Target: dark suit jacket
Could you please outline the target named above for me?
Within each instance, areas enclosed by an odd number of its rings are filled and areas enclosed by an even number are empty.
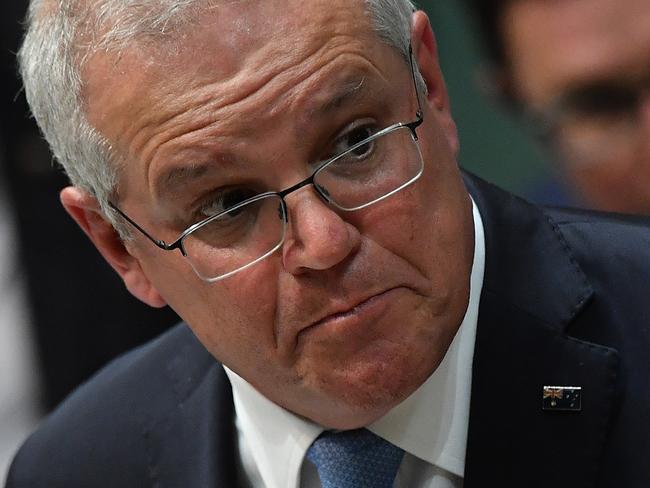
[[[480,304],[473,375],[465,487],[650,487],[650,362],[650,220],[562,210],[542,210],[470,176],[465,180],[482,214],[486,243],[486,269]],[[71,396],[22,447],[10,471],[7,487],[235,487],[237,467],[231,391],[222,367],[209,355],[185,325],[180,325],[158,339],[117,360]],[[542,387],[546,385],[582,386],[582,410],[578,412],[542,411]]]

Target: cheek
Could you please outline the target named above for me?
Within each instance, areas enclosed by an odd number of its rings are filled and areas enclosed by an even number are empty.
[[[275,325],[277,282],[273,257],[247,270],[222,281],[211,283],[204,282],[199,279],[193,280],[189,288],[177,292],[174,308],[187,323],[213,356],[238,372],[249,369],[256,363],[267,361],[275,352]]]
[[[412,270],[424,279],[426,286],[422,291],[426,298],[426,306],[423,310],[429,311],[429,319],[423,319],[423,323],[429,323],[431,316],[445,317],[449,314],[453,315],[450,325],[457,324],[456,311],[464,311],[466,306],[473,251],[473,232],[471,216],[471,205],[465,192],[446,204],[442,204],[425,189],[414,186],[412,190],[407,191],[380,215],[376,215],[371,219],[375,225],[369,225],[366,235],[382,248],[394,256],[384,262],[388,265],[398,262]],[[432,340],[423,342],[431,345]]]
[[[464,243],[473,232],[467,225],[468,217],[471,223],[471,210],[467,192],[456,164],[448,152],[446,161],[442,158],[434,162],[426,162],[422,176],[413,184],[384,202],[369,209],[361,222],[360,231],[391,252],[406,259],[422,271],[432,267],[439,268],[449,261],[457,262],[466,258]]]

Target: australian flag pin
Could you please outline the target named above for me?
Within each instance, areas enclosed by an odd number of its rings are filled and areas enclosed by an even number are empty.
[[[581,387],[571,386],[543,386],[542,410],[549,411],[580,411],[582,406],[581,403]]]

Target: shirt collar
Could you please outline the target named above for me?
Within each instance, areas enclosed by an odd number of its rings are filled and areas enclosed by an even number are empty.
[[[440,365],[428,379],[410,397],[367,428],[416,457],[463,477],[471,390],[471,372],[480,294],[483,282],[485,255],[485,247],[482,221],[478,209],[472,199],[475,237],[474,254],[470,283],[470,297],[466,313],[457,333]],[[240,441],[246,445],[239,449],[243,454],[244,470],[249,477],[259,475],[266,487],[298,487],[302,462],[308,448],[324,429],[319,425],[288,411],[267,399],[236,373],[224,367],[232,385]]]
[[[224,366],[233,388],[233,396],[240,442],[239,450],[242,458],[244,471],[249,478],[259,475],[263,481],[263,485],[272,488],[298,487],[301,464],[308,448],[323,430],[322,426],[294,414],[267,399],[246,381],[228,368]],[[252,466],[246,460],[247,455],[251,458]],[[245,443],[245,451],[242,452],[241,442]]]

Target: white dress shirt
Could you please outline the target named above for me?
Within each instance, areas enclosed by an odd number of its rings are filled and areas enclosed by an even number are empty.
[[[462,486],[470,405],[471,374],[479,301],[483,280],[485,257],[485,247],[482,221],[477,207],[472,200],[475,236],[474,256],[472,266],[469,303],[463,320],[441,364],[415,392],[380,419],[366,428],[403,449],[405,453],[395,481],[395,487],[449,488]],[[294,414],[268,400],[237,374],[226,368],[226,372],[232,384],[241,464],[241,478],[246,486],[257,488],[319,488],[320,484],[316,469],[304,456],[311,443],[325,430],[322,426]]]

